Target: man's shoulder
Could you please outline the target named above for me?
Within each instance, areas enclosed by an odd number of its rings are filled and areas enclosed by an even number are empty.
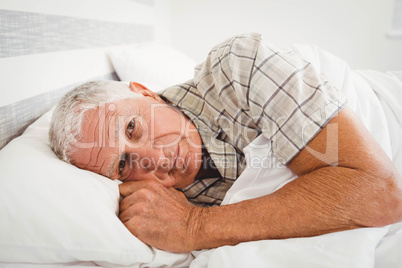
[[[261,34],[257,33],[246,33],[244,34],[236,35],[227,39],[224,41],[214,46],[211,50],[209,54],[210,58],[220,58],[225,55],[229,55],[233,53],[236,55],[243,56],[253,57],[258,49],[258,47],[261,41]]]

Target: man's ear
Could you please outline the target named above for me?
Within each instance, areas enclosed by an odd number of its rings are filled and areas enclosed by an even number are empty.
[[[132,81],[129,83],[130,89],[130,90],[134,92],[134,93],[138,93],[142,95],[147,97],[151,97],[158,101],[160,101],[164,102],[159,96],[159,95],[154,92],[143,85],[137,82]]]

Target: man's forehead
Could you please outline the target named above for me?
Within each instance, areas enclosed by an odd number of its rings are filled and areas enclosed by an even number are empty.
[[[120,151],[123,151],[124,142],[120,140],[125,138],[119,136],[119,129],[124,125],[124,121],[132,116],[137,112],[135,108],[135,101],[133,104],[133,99],[125,99],[106,103],[99,103],[98,106],[88,109],[82,113],[82,119],[80,133],[75,139],[74,143],[75,149],[72,158],[74,164],[82,168],[107,176],[111,174],[110,167],[113,160],[119,158]]]
[[[105,176],[110,176],[111,170],[110,171],[111,164],[114,159],[118,157],[118,150],[114,148],[102,147],[95,147],[89,148],[78,148],[72,155],[73,164],[79,167]]]
[[[108,165],[111,157],[118,154],[119,150],[119,143],[115,141],[119,138],[116,136],[117,130],[113,121],[115,116],[109,115],[108,117],[106,110],[101,107],[98,107],[94,109],[90,109],[84,113],[81,126],[80,134],[74,143],[75,149],[72,158],[77,166],[104,175],[104,165]]]
[[[89,109],[83,113],[80,131],[80,134],[76,138],[78,143],[76,144],[79,148],[86,144],[83,148],[101,147],[105,147],[106,143],[110,147],[115,147],[115,142],[117,141],[119,133],[119,128],[124,124],[125,120],[134,113],[123,113],[116,103],[108,103],[92,109]]]

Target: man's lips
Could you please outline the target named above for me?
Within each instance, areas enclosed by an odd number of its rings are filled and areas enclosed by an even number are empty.
[[[179,144],[178,144],[176,152],[176,156],[171,169],[170,171],[172,171],[175,167],[176,163],[180,153],[180,148]]]

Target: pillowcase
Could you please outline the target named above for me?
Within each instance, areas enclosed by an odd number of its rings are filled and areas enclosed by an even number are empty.
[[[165,45],[154,43],[145,43],[143,44],[139,44],[114,48],[109,51],[108,54],[115,70],[120,79],[124,81],[135,81],[140,83],[151,84],[164,88],[181,83],[193,78],[193,72],[196,62],[179,51]]]
[[[187,265],[192,259],[191,255],[186,253],[182,254],[170,253],[153,248],[143,243],[130,233],[120,221],[117,216],[118,211],[119,193],[117,183],[97,174],[79,169],[58,159],[50,148],[48,140],[48,132],[52,111],[49,111],[28,128],[23,135],[15,139],[0,151],[0,214],[2,218],[0,222],[0,262],[15,263],[65,263],[83,261],[91,261],[102,266],[125,265],[169,266],[174,265]]]

